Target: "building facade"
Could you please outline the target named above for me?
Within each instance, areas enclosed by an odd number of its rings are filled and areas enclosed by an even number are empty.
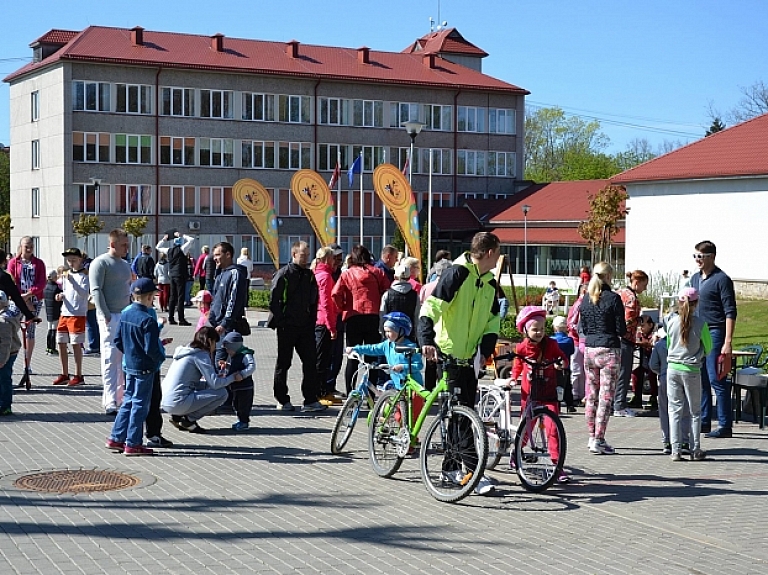
[[[342,170],[341,191],[337,192],[341,242],[345,250],[360,241],[360,217],[364,222],[364,242],[376,253],[382,244],[382,206],[372,189],[371,175],[377,164],[388,162],[404,168],[411,140],[402,125],[409,120],[424,123],[410,165],[417,202],[425,206],[431,147],[434,206],[454,206],[464,197],[503,197],[519,191],[523,170],[524,90],[481,73],[481,59],[487,55],[451,29],[430,34],[400,53],[273,42],[212,37],[92,26],[80,32],[53,30],[32,43],[34,61],[6,78],[11,96],[11,184],[12,246],[23,234],[34,237],[38,255],[50,263],[59,261],[63,248],[84,243],[74,235],[71,222],[83,213],[97,215],[105,224],[104,231],[88,238],[87,251],[98,254],[106,249],[106,233],[133,216],[147,216],[150,221],[140,242],[154,244],[168,228],[176,228],[199,238],[197,247],[223,240],[249,248],[256,263],[272,263],[257,234],[232,198],[232,185],[241,178],[258,179],[272,194],[278,218],[281,260],[288,260],[290,243],[301,238],[318,247],[310,226],[289,190],[291,176],[299,169],[312,168],[329,179],[338,161]],[[360,153],[363,157],[363,195],[361,203],[359,175],[349,187],[345,171]],[[386,240],[391,237],[395,225],[388,219]],[[473,67],[456,64],[453,60],[473,63]]]

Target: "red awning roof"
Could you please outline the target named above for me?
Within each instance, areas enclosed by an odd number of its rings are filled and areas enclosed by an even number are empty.
[[[532,228],[529,226],[527,232],[527,243],[530,245],[556,245],[558,244],[567,245],[587,246],[586,242],[579,234],[577,228],[557,228],[553,227],[547,228]],[[502,244],[509,245],[524,245],[525,241],[525,230],[521,227],[513,228],[496,228],[491,231],[498,236]],[[614,245],[625,245],[625,232],[624,228],[620,228],[613,240]]]
[[[618,184],[649,181],[702,179],[747,176],[768,176],[768,113],[738,125],[721,131],[623,172],[610,180]]]
[[[43,43],[48,44],[59,44],[64,45],[70,41],[80,33],[77,31],[53,29],[48,32],[29,45],[32,46]]]

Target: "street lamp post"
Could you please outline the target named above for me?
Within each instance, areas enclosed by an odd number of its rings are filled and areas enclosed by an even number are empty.
[[[531,205],[524,204],[522,207],[524,218],[524,257],[525,279],[525,283],[524,294],[527,306],[528,284],[528,273],[527,232],[527,216],[531,208]]]
[[[416,137],[421,131],[425,124],[417,121],[407,121],[400,124],[405,128],[411,140],[408,159],[409,177],[409,184],[412,190],[412,180],[413,162],[414,146]],[[405,251],[406,255],[408,255],[408,247],[406,242]],[[432,246],[428,246],[428,254],[430,251]]]

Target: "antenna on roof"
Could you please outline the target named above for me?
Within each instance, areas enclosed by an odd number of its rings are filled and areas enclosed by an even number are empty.
[[[437,31],[439,31],[447,27],[448,23],[447,21],[443,21],[440,25],[437,26]]]
[[[435,20],[431,17],[429,18],[430,26],[430,33],[434,32],[435,22]]]

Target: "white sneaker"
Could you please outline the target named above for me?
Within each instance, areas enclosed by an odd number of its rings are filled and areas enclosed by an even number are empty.
[[[458,485],[462,485],[466,483],[466,475],[460,470],[456,470],[448,472],[444,471],[441,474],[441,479],[446,482],[450,482]]]
[[[627,417],[631,418],[637,416],[636,412],[632,409],[628,408],[624,408],[624,409],[616,411],[613,412],[613,416],[616,417]]]
[[[476,494],[481,495],[486,495],[491,493],[495,491],[495,486],[486,476],[482,476],[480,480],[474,490]]]
[[[606,454],[610,455],[615,454],[614,448],[607,443],[604,439],[595,439],[594,443],[590,448],[590,452],[594,454]]]
[[[595,442],[595,438],[593,437],[588,439],[588,449],[591,451],[593,447]]]

